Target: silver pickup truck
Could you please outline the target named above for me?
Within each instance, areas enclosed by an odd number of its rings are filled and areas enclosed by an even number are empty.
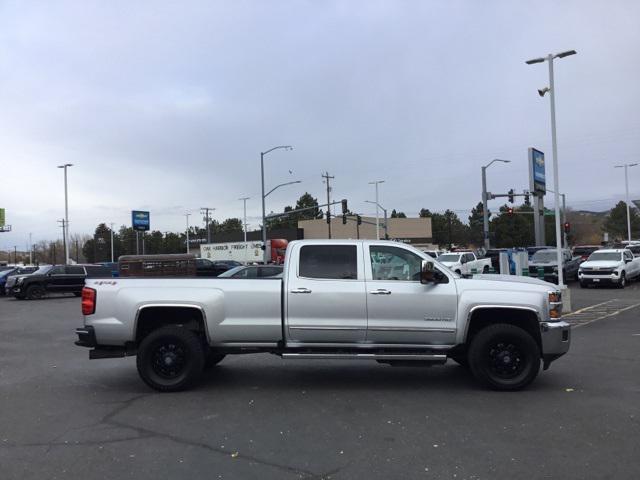
[[[219,363],[226,355],[268,352],[289,359],[365,359],[398,366],[444,364],[449,358],[468,368],[480,383],[496,390],[518,390],[534,381],[542,364],[546,370],[551,362],[569,351],[570,325],[561,320],[562,300],[556,286],[533,278],[483,275],[465,279],[413,247],[389,241],[334,240],[308,240],[289,243],[283,278],[266,279],[142,279],[131,278],[87,280],[82,296],[84,326],[77,329],[77,345],[90,348],[90,359],[137,355],[137,369],[144,382],[158,391],[177,391],[193,386],[205,369]]]

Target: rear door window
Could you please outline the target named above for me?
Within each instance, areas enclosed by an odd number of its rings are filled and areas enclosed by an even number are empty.
[[[84,275],[85,271],[83,267],[77,266],[66,266],[65,271],[66,274],[73,275]]]
[[[307,245],[300,248],[299,276],[306,278],[329,279],[344,279],[355,280],[358,278],[357,271],[357,245]]]

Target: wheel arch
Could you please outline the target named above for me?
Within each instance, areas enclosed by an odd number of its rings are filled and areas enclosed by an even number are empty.
[[[516,326],[523,329],[533,337],[542,353],[542,342],[540,330],[540,318],[538,312],[533,308],[528,307],[498,306],[487,306],[485,307],[475,307],[470,310],[464,337],[464,344],[467,348],[476,334],[485,327],[494,324],[502,323]]]
[[[162,327],[170,325],[181,325],[203,336],[209,344],[209,336],[207,328],[206,315],[204,310],[200,305],[190,304],[147,304],[139,307],[137,311],[134,326],[134,335],[135,343],[138,344],[150,333]]]

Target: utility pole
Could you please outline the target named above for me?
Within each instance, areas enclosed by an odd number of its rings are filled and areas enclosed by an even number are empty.
[[[114,263],[114,239],[113,228],[114,224],[112,221],[110,224],[110,241],[111,259],[111,263]]]
[[[335,178],[334,176],[330,176],[327,171],[325,174],[320,176],[325,179],[327,190],[327,214],[328,236],[329,240],[332,238],[331,223],[331,216],[330,203],[331,205],[330,197],[331,189],[330,184],[330,180]]]
[[[14,265],[18,266],[17,265],[17,246],[14,245]]]
[[[209,211],[214,211],[215,209],[216,208],[208,207],[201,207],[201,214],[205,215],[206,230],[207,238],[207,243],[211,243],[210,231],[209,227],[210,219]]]
[[[32,233],[29,233],[29,264],[31,265],[33,264],[32,249],[33,251],[32,244]]]
[[[65,264],[69,264],[69,253],[68,230],[69,221],[68,216],[68,198],[67,175],[67,168],[73,166],[73,164],[67,163],[57,167],[64,169],[64,177],[65,211],[65,224],[66,228],[64,232]]]
[[[192,214],[188,213],[185,213],[186,223],[186,252],[187,254],[190,253],[189,238],[189,216]]]
[[[380,180],[376,181],[369,182],[369,184],[375,185],[375,192],[376,214],[376,239],[378,240],[380,239],[379,226],[379,196],[378,185],[385,182],[384,180]]]

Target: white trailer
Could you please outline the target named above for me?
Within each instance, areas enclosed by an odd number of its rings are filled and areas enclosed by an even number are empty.
[[[220,243],[204,244],[200,246],[201,258],[209,259],[213,261],[224,260],[232,260],[244,263],[250,263],[257,262],[262,263],[263,259],[262,241],[248,241],[246,242],[234,242]]]

